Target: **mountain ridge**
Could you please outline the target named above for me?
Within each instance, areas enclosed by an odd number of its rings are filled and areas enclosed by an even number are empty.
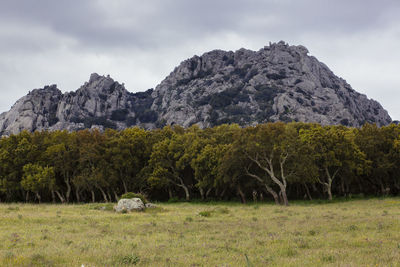
[[[16,102],[9,111],[0,114],[0,135],[7,135],[26,130],[30,131],[41,130],[65,130],[72,131],[87,128],[111,128],[122,129],[132,126],[138,126],[149,129],[175,124],[187,127],[196,123],[203,128],[225,123],[237,123],[243,126],[272,121],[299,121],[320,123],[324,125],[335,124],[358,127],[367,122],[381,126],[391,123],[391,118],[378,102],[357,92],[343,79],[338,77],[323,63],[308,54],[308,50],[303,46],[290,46],[282,41],[264,47],[257,51],[242,48],[236,51],[214,50],[185,60],[178,66],[157,86],[144,92],[131,93],[120,83],[107,76],[103,76],[93,73],[88,81],[75,91],[63,93],[54,84],[33,90]]]

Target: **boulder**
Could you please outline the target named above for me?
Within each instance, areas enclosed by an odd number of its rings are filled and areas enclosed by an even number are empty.
[[[146,203],[145,206],[147,208],[156,208],[157,206],[155,204],[151,203]]]
[[[145,205],[144,204],[140,198],[133,198],[131,199],[121,199],[119,200],[117,205],[113,207],[116,212],[125,212],[138,211],[142,211],[145,209]]]

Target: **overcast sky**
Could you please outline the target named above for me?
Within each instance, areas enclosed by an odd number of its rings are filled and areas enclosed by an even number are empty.
[[[15,101],[32,89],[55,83],[64,92],[78,89],[89,77],[91,73],[107,74],[125,85],[130,92],[141,91],[157,86],[181,61],[194,55],[199,55],[212,49],[236,50],[242,47],[258,50],[269,43],[283,40],[291,45],[305,45],[310,53],[326,64],[335,74],[345,79],[356,90],[380,102],[394,119],[400,119],[400,22],[400,1],[395,0],[200,0],[36,0],[0,0],[0,112],[8,110]]]

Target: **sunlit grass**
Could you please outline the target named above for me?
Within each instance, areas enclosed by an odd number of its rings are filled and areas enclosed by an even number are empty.
[[[187,203],[159,204],[159,208],[145,212],[122,214],[116,214],[111,210],[112,204],[60,205],[0,204],[0,266],[93,266],[271,266],[400,266],[400,198],[380,199],[360,200],[327,204],[295,202],[289,207],[280,207],[270,204],[244,205],[225,203],[212,204]]]

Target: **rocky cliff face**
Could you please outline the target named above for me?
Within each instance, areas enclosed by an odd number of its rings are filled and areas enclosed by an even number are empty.
[[[74,92],[69,92],[64,94],[54,85],[50,86],[46,86],[42,89],[35,89],[27,95],[18,100],[10,110],[0,115],[0,135],[7,135],[19,132],[23,130],[33,131],[38,130],[67,130],[72,131],[87,128],[108,128],[123,129],[135,125],[139,125],[145,128],[151,128],[157,119],[157,114],[149,109],[154,101],[151,95],[152,90],[134,94],[127,91],[122,84],[115,81],[110,77],[100,76],[94,73],[90,76],[90,80],[80,88]]]
[[[344,80],[336,76],[322,63],[315,58],[307,55],[309,50],[302,46],[290,46],[281,42],[264,47],[258,51],[242,49],[235,52],[216,50],[184,61],[165,79],[153,90],[137,93],[129,93],[123,85],[108,77],[92,74],[89,81],[76,91],[63,94],[54,85],[34,90],[16,102],[11,110],[0,115],[0,134],[5,135],[19,132],[25,129],[30,131],[47,129],[52,130],[62,129],[73,130],[96,127],[101,128],[107,127],[121,129],[135,125],[147,128],[161,127],[165,125],[178,124],[186,127],[196,123],[204,128],[224,123],[237,123],[241,125],[250,125],[271,121],[292,121],[315,122],[323,124],[342,124],[348,126],[360,126],[367,122],[385,125],[391,123],[391,118],[379,103],[357,92]]]
[[[169,124],[175,123],[185,126],[197,123],[204,127],[227,122],[234,122],[245,125],[271,121],[292,121],[315,122],[323,124],[341,124],[349,126],[359,126],[367,122],[385,125],[391,122],[391,118],[378,102],[369,99],[365,96],[354,91],[346,81],[336,76],[323,64],[314,57],[308,56],[308,50],[302,46],[290,46],[282,42],[265,47],[257,52],[244,49],[233,52],[228,52],[217,50],[206,53],[200,57],[196,56],[183,62],[163,81],[156,88],[152,95],[155,99],[152,108],[160,114],[159,120]]]

